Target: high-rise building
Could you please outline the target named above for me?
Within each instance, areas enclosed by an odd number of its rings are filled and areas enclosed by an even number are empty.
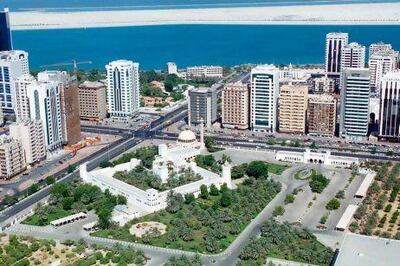
[[[339,33],[335,32],[333,33],[328,33],[326,36],[326,46],[325,61],[326,73],[329,75],[339,77],[341,70],[342,48],[348,44],[348,33]]]
[[[61,96],[60,98],[61,85],[55,81],[42,82],[36,81],[35,82],[27,86],[27,94],[29,101],[31,120],[42,120],[47,150],[51,151],[61,147],[63,143],[62,121],[61,106]]]
[[[4,115],[2,111],[2,108],[0,108],[0,127],[4,126],[5,122]]]
[[[189,89],[188,94],[189,98],[188,103],[188,108],[189,126],[197,125],[203,122],[209,128],[217,119],[217,109],[218,105],[217,101],[218,101],[216,88],[214,87],[208,88],[202,87],[200,88],[195,88]]]
[[[251,127],[254,131],[267,132],[275,132],[277,123],[277,106],[279,91],[279,69],[272,65],[261,65],[252,69],[250,78],[251,82],[251,90],[250,113]]]
[[[168,75],[175,74],[175,75],[178,74],[177,66],[175,62],[168,62],[167,65],[167,71]]]
[[[27,86],[35,82],[36,80],[34,77],[28,74],[25,74],[16,79],[14,83],[15,83],[15,113],[17,121],[20,121],[25,120],[30,118],[30,110],[29,101],[27,95]]]
[[[3,134],[0,138],[0,179],[7,180],[20,173],[26,169],[26,165],[24,151],[21,142],[11,137]]]
[[[340,127],[340,136],[347,138],[345,139],[359,140],[364,138],[368,134],[369,112],[369,106],[370,90],[369,81],[370,77],[369,70],[365,68],[345,68],[342,73],[341,104]]]
[[[33,164],[41,161],[46,158],[46,145],[43,124],[42,120],[31,120],[27,119],[25,120],[11,124],[9,128],[10,130],[10,136],[20,141],[24,150],[25,155],[26,163]]]
[[[309,95],[308,106],[308,132],[310,135],[327,136],[334,136],[335,132],[336,124],[336,99],[332,95],[326,94],[320,94],[316,95]]]
[[[6,8],[2,11],[0,11],[0,51],[8,51],[13,50],[12,41],[12,37],[10,28],[9,11],[9,10],[10,9]]]
[[[373,54],[369,59],[370,79],[370,85],[372,90],[379,92],[380,89],[381,79],[385,74],[397,68],[399,61],[399,52],[392,50],[384,50],[382,51],[378,51]]]
[[[107,104],[106,101],[106,88],[104,84],[100,82],[94,82],[86,81],[79,86],[79,100],[80,116],[82,120],[99,121],[105,119],[107,114],[106,109]]]
[[[191,67],[187,67],[187,74],[186,74],[188,78],[219,78],[223,77],[223,67],[219,66],[193,66]]]
[[[131,61],[123,60],[118,60],[109,63],[106,67],[107,75],[107,92],[109,113],[111,117],[122,118],[126,118],[131,117],[139,111],[140,104],[139,97],[139,93],[140,89],[139,84],[139,64]]]
[[[79,96],[78,85],[74,80],[69,83],[61,89],[61,109],[63,128],[63,139],[64,143],[71,146],[81,141],[80,113],[79,108]]]
[[[250,95],[249,84],[240,80],[234,83],[229,83],[225,85],[222,94],[222,123],[224,127],[228,128],[245,129],[249,128],[250,106]]]
[[[342,47],[341,56],[341,69],[348,68],[361,68],[365,67],[366,54],[366,50],[365,46],[363,46],[355,42],[352,42],[352,43],[345,45]]]
[[[380,126],[379,137],[387,139],[400,139],[400,74],[400,70],[387,73],[381,80],[380,108],[380,112],[379,117]]]
[[[289,133],[305,133],[307,104],[308,98],[308,85],[288,84],[290,85],[283,85],[280,87],[279,106],[279,131]]]
[[[369,50],[369,57],[370,57],[377,52],[381,51],[385,51],[392,50],[392,45],[390,44],[386,44],[382,42],[378,42],[380,43],[374,43],[370,45]]]
[[[62,136],[63,144],[72,145],[78,143],[81,139],[80,121],[79,108],[79,100],[77,83],[75,79],[70,77],[70,75],[65,71],[45,71],[38,73],[38,81],[46,83],[52,82],[56,83],[59,90],[60,102],[61,114]]]
[[[311,91],[315,94],[333,93],[335,88],[335,83],[334,79],[330,78],[326,77],[328,76],[324,76],[322,77],[318,77],[313,79],[312,82]]]
[[[0,99],[2,104],[3,112],[6,114],[11,114],[14,112],[15,90],[15,85],[14,81],[19,77],[26,74],[29,74],[28,53],[21,51],[13,50],[11,51],[6,51],[0,52]]]

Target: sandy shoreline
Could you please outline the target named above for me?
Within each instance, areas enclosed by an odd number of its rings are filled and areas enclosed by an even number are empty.
[[[70,12],[15,12],[10,14],[11,20],[11,26],[13,30],[45,29],[78,28],[106,27],[157,25],[192,24],[221,24],[288,25],[298,24],[311,25],[400,25],[400,3],[384,3],[380,4],[365,4],[293,6],[271,7],[206,8],[202,9],[180,9],[158,10],[100,11]]]

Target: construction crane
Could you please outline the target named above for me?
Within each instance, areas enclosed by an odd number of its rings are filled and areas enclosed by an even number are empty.
[[[78,61],[74,59],[69,62],[58,63],[54,64],[46,65],[42,65],[41,68],[57,67],[62,66],[71,66],[72,64],[74,72],[77,72],[78,66],[78,65],[85,64],[92,64],[92,61]]]

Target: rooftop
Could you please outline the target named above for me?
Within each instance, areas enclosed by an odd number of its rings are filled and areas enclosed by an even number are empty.
[[[400,257],[400,240],[387,239],[370,236],[366,236],[349,233],[344,238],[335,266],[345,266],[349,265],[354,266],[374,266],[378,265],[393,266],[399,265]]]

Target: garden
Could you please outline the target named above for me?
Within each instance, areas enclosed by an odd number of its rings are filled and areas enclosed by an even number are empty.
[[[94,233],[94,236],[110,238],[142,243],[157,246],[203,253],[218,253],[227,248],[230,244],[250,222],[254,218],[262,211],[281,189],[281,184],[268,179],[265,175],[257,178],[251,176],[233,190],[228,189],[226,185],[222,185],[220,189],[213,185],[209,188],[203,185],[200,189],[201,191],[199,197],[195,198],[193,194],[188,194],[184,196],[171,192],[168,197],[168,205],[166,209],[131,221],[122,227],[113,224],[109,229],[99,231]],[[139,238],[132,235],[128,232],[132,225],[143,222],[158,222],[167,226],[167,230],[165,234],[160,234],[156,232],[146,234]]]

